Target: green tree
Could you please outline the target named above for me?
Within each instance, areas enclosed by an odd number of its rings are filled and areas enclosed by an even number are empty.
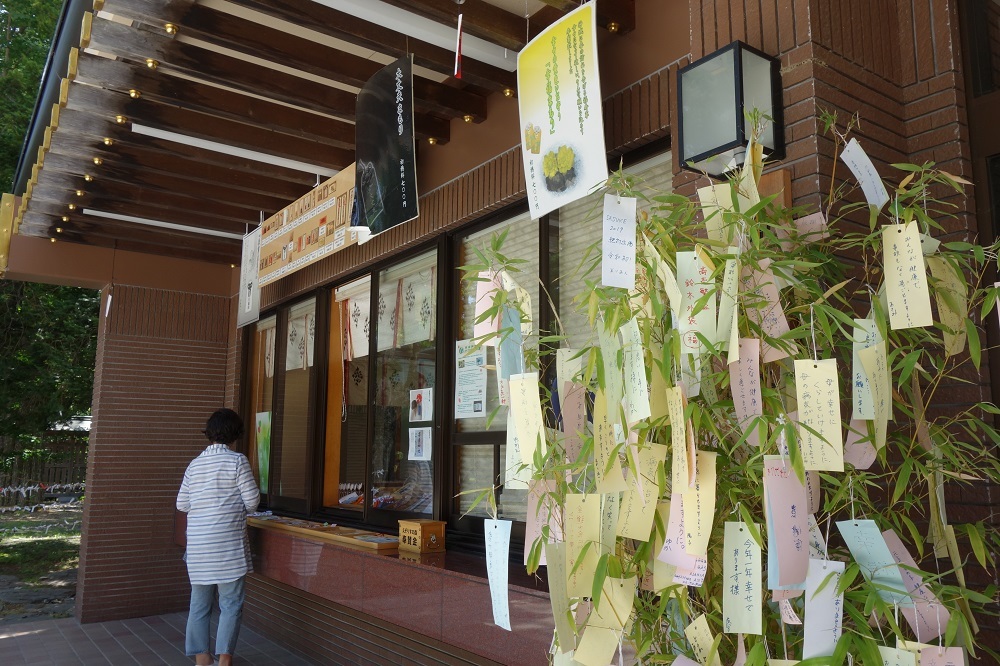
[[[0,282],[0,406],[0,435],[25,442],[44,433],[52,424],[70,416],[90,413],[93,387],[99,292],[76,288],[5,280]]]
[[[0,0],[0,188],[7,188],[11,184],[38,94],[39,86],[62,3],[62,0]]]

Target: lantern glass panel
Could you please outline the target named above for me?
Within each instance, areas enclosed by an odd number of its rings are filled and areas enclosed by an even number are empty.
[[[684,72],[682,83],[683,147],[682,161],[686,163],[691,158],[738,141],[735,63],[735,50],[731,49]]]
[[[766,116],[773,117],[773,104],[771,78],[772,66],[770,61],[746,50],[742,50],[743,93],[744,93],[743,107],[746,114],[756,109]],[[768,152],[774,149],[774,122],[767,122],[760,142]],[[751,135],[751,123],[746,122],[745,131],[747,138]]]

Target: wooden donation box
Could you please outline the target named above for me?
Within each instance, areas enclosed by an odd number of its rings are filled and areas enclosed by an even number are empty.
[[[399,520],[399,536],[398,549],[420,552],[439,552],[445,550],[445,522],[426,519],[416,520]]]

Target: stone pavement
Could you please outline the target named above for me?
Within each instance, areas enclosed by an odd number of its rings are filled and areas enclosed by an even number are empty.
[[[184,628],[187,613],[175,613],[159,616],[81,625],[73,618],[36,621],[0,626],[0,663],[4,666],[53,666],[158,665],[162,664],[183,666],[195,663],[193,659],[184,655]],[[315,666],[310,662],[244,625],[240,633],[234,666]],[[213,640],[216,619],[213,616]]]

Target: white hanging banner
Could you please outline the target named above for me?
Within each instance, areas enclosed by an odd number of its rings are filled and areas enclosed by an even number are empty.
[[[239,287],[239,301],[237,317],[237,329],[259,320],[260,308],[260,293],[258,279],[258,269],[260,250],[261,226],[244,236],[243,243]]]

